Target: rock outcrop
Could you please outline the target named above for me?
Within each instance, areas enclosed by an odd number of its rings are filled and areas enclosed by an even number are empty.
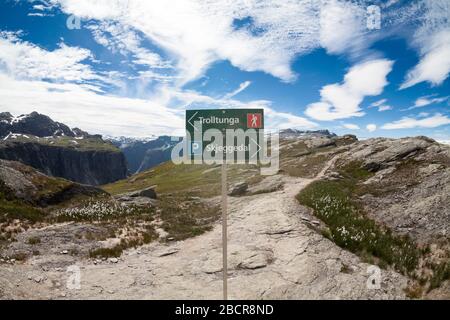
[[[0,191],[5,199],[22,201],[25,203],[40,207],[44,207],[61,203],[80,195],[91,196],[106,195],[106,192],[93,186],[83,185],[62,179],[47,176],[36,170],[19,162],[2,160],[0,158]]]
[[[140,190],[126,193],[117,195],[115,198],[119,201],[127,205],[146,206],[153,206],[156,204],[157,194],[154,187],[150,187]]]
[[[388,226],[393,230],[410,236],[422,243],[430,243],[440,238],[447,238],[450,233],[450,210],[448,210],[450,203],[450,147],[438,143],[426,137],[415,137],[411,138],[393,139],[380,138],[361,141],[348,151],[342,154],[338,162],[338,168],[353,163],[360,163],[361,167],[374,174],[364,182],[365,193],[360,201],[369,215],[377,221]]]
[[[245,194],[248,188],[248,183],[244,182],[239,182],[232,186],[231,189],[228,194],[230,196],[239,196]]]

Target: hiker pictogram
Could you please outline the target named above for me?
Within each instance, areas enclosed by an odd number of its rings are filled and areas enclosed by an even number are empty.
[[[262,125],[261,120],[262,118],[260,113],[249,113],[251,114],[247,114],[247,127],[250,128],[261,128]]]

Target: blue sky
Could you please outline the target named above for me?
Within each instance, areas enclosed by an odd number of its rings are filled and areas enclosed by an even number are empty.
[[[189,108],[266,108],[266,125],[271,128],[328,129],[339,134],[352,133],[360,137],[426,135],[441,141],[450,141],[450,22],[450,2],[444,1],[280,1],[281,5],[275,7],[272,1],[170,1],[116,0],[62,0],[28,1],[7,0],[0,3],[0,109],[17,115],[37,111],[73,126],[77,126],[92,132],[112,135],[143,136],[180,133],[184,124],[184,109]]]

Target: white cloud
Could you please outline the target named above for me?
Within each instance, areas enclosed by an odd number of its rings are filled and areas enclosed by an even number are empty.
[[[392,130],[395,129],[400,129],[423,128],[433,128],[438,127],[444,125],[450,124],[450,118],[437,112],[434,116],[426,118],[418,119],[410,117],[403,117],[402,119],[383,125],[382,129]]]
[[[376,40],[395,33],[398,25],[429,30],[426,26],[446,23],[444,17],[436,17],[445,13],[446,0],[426,0],[398,5],[394,0],[382,6],[383,32],[367,28],[367,7],[374,4],[371,0],[350,1],[338,0],[313,1],[309,0],[281,0],[276,2],[265,0],[232,1],[228,0],[205,1],[199,0],[174,0],[168,5],[163,1],[125,0],[51,0],[51,5],[58,4],[65,13],[118,25],[122,28],[139,31],[154,44],[161,48],[172,58],[179,75],[179,85],[201,77],[213,62],[227,59],[232,65],[246,71],[263,71],[285,81],[294,81],[297,76],[291,67],[291,63],[297,56],[306,54],[320,47],[325,48],[330,54],[346,54],[354,59],[374,59],[377,53],[369,51],[370,45]],[[112,41],[96,34],[97,39],[105,43]],[[416,38],[430,38],[421,32],[417,32]],[[432,81],[440,81],[440,76],[435,76]],[[413,72],[411,77],[416,78],[417,72]]]
[[[107,76],[98,74],[83,60],[94,59],[89,50],[72,47],[61,44],[59,49],[48,51],[19,39],[19,34],[2,32],[0,36],[0,83],[1,109],[17,114],[35,111],[41,112],[74,126],[79,126],[89,131],[112,135],[122,134],[133,136],[170,133],[174,130],[180,130],[184,124],[182,119],[185,108],[190,105],[201,107],[209,106],[243,108],[262,108],[266,110],[268,127],[274,129],[292,127],[309,129],[318,126],[312,121],[287,113],[281,113],[272,109],[270,101],[260,100],[241,102],[231,98],[247,88],[252,82],[246,81],[240,84],[239,88],[219,100],[194,91],[182,90],[165,84],[175,79],[175,77],[162,75],[149,70],[140,72],[139,79],[156,79],[160,85],[151,100],[135,99],[105,95],[96,81],[113,81],[114,77],[121,77],[117,72],[110,72]],[[121,43],[129,43],[128,49],[137,47],[138,41],[131,37]],[[97,123],[103,123],[100,128]]]
[[[425,81],[430,83],[431,85],[436,86],[442,84],[448,76],[450,72],[450,31],[444,31],[435,35],[434,35],[429,44],[426,52],[422,56],[420,61],[413,69],[408,72],[404,82],[400,87],[400,89],[405,89]]]
[[[155,101],[162,105],[173,105],[173,101],[178,102],[176,109],[183,111],[187,108],[243,108],[260,108],[264,109],[265,115],[265,125],[268,130],[275,130],[291,128],[306,129],[318,128],[318,124],[307,119],[290,113],[283,112],[279,112],[273,109],[271,101],[263,100],[255,100],[247,102],[243,102],[226,97],[217,99],[206,95],[201,94],[195,91],[180,90],[168,87],[162,89],[161,99]]]
[[[388,99],[382,99],[373,103],[368,107],[370,108],[374,108],[374,107],[378,108],[378,111],[381,112],[391,110],[394,108],[391,106],[386,104],[387,100]]]
[[[322,88],[320,93],[322,98],[320,102],[315,103],[308,105],[305,114],[314,119],[327,121],[358,116],[363,116],[364,112],[361,111],[360,104],[363,100],[365,96],[375,96],[381,94],[384,88],[388,83],[386,78],[392,68],[393,61],[385,59],[378,59],[369,61],[353,66],[345,76],[343,84],[336,84],[328,85]]]
[[[388,111],[393,109],[393,107],[388,105],[383,105],[378,107],[378,111],[382,112],[384,111]]]
[[[387,99],[383,99],[379,100],[371,104],[370,107],[378,107],[385,104],[387,101]]]
[[[450,145],[450,139],[446,140],[436,140],[440,143],[443,144]]]
[[[350,130],[358,130],[361,128],[358,125],[354,124],[346,123],[348,124],[343,124],[343,127]]]
[[[291,128],[304,129],[310,129],[317,128],[319,125],[302,117],[297,116],[290,113],[280,112],[274,110],[274,109],[265,106],[265,111],[264,115],[267,120],[267,130],[278,130]]]
[[[288,127],[315,128],[317,124],[302,117],[275,111],[270,101],[258,100],[243,103],[232,98],[250,85],[244,82],[237,90],[217,99],[182,89],[182,85],[202,76],[213,62],[225,60],[244,71],[262,71],[284,81],[294,81],[297,76],[291,67],[293,59],[323,46],[331,54],[346,54],[359,59],[375,38],[365,27],[365,8],[374,1],[349,1],[327,0],[322,1],[296,0],[267,1],[253,0],[238,1],[220,0],[215,1],[175,0],[168,5],[162,1],[128,0],[46,0],[45,8],[53,8],[57,4],[66,14],[73,14],[84,19],[83,26],[90,26],[96,40],[111,50],[130,57],[133,64],[144,66],[149,70],[137,69],[138,77],[146,81],[158,81],[152,101],[105,96],[97,82],[107,82],[117,85],[121,76],[117,71],[107,74],[96,72],[86,61],[95,59],[88,50],[64,45],[53,51],[47,51],[27,42],[9,39],[0,52],[2,72],[8,75],[7,79],[15,77],[15,84],[30,88],[33,98],[21,97],[14,89],[0,104],[14,111],[35,109],[25,104],[35,100],[36,110],[67,119],[78,119],[80,125],[89,129],[111,131],[117,130],[139,135],[146,130],[138,116],[142,108],[155,108],[155,112],[162,112],[162,118],[155,118],[165,123],[175,122],[172,127],[179,127],[180,122],[168,120],[170,114],[181,115],[187,105],[229,107],[264,107],[271,127]],[[387,83],[386,77],[392,68],[392,61],[372,58],[367,62],[358,64],[351,68],[342,82],[322,87],[321,101],[308,106],[306,114],[315,119],[332,120],[364,115],[360,105],[366,96],[377,96]],[[111,117],[106,128],[96,129],[91,123],[90,116],[98,121],[102,115],[116,112],[105,108],[109,104],[122,111],[127,103],[132,107],[122,114],[123,118]],[[69,93],[81,101],[80,107],[87,116],[74,112],[79,109],[75,101],[71,101],[63,112],[60,107],[69,98]],[[421,52],[422,59],[441,47],[442,41]],[[156,52],[144,45],[147,41],[162,50]],[[395,3],[390,15],[403,14],[404,10],[397,10]],[[61,87],[40,81],[42,79],[60,82]],[[149,119],[154,110],[146,110],[142,121]],[[380,111],[390,107],[384,103],[377,106]],[[129,118],[135,129],[122,123]],[[148,129],[165,131],[156,124]],[[433,81],[439,82],[441,76],[434,76]],[[383,26],[390,21],[383,16]],[[14,99],[21,102],[14,107]],[[92,27],[92,22],[98,23],[98,27]],[[170,67],[171,72],[160,71]],[[424,39],[432,39],[428,34]]]
[[[366,127],[366,129],[370,132],[372,132],[376,130],[377,128],[378,127],[374,124],[368,124]]]
[[[20,79],[33,79],[37,80],[44,79],[48,79],[54,81],[65,81],[74,82],[91,81],[95,80],[100,81],[107,81],[106,79],[96,74],[88,64],[82,62],[93,58],[90,51],[86,49],[75,47],[70,47],[62,43],[53,51],[48,51],[28,42],[20,40],[17,35],[11,33],[3,32],[0,35],[0,71]]]
[[[30,16],[43,17],[47,16],[47,14],[41,13],[28,13],[27,16]]]
[[[35,10],[42,11],[46,10],[46,6],[42,4],[38,5],[33,5],[33,9]]]
[[[237,89],[232,92],[225,95],[224,98],[228,99],[233,97],[238,94],[244,90],[249,86],[251,85],[251,81],[244,81],[246,82],[242,82]]]
[[[36,2],[39,4],[34,4],[32,8],[34,9],[32,10],[43,11],[51,11],[55,6],[55,4],[51,3],[55,1],[50,0],[29,0],[29,2],[36,3]]]
[[[421,6],[417,6],[417,19],[421,22],[419,28],[414,32],[413,44],[419,49],[420,57],[419,63],[411,70],[407,74],[403,83],[399,89],[405,89],[425,81],[434,86],[442,84],[444,80],[448,77],[450,70],[450,30],[448,22],[450,9],[450,3],[446,0],[427,0],[422,2]]]
[[[289,113],[278,112],[273,109],[270,101],[260,100],[246,102],[230,99],[217,99],[192,91],[178,91],[171,87],[166,87],[161,90],[161,98],[155,97],[150,100],[126,98],[95,93],[90,87],[73,83],[54,84],[42,81],[17,80],[5,75],[0,74],[0,110],[7,110],[16,115],[36,111],[46,114],[73,127],[79,127],[92,133],[97,133],[109,135],[123,135],[133,137],[141,137],[166,134],[171,135],[184,135],[184,110],[189,106],[200,108],[216,107],[221,108],[263,108],[265,112],[266,129],[271,130],[290,128],[308,129],[317,128],[317,124],[306,119]],[[175,107],[174,102],[182,103],[179,107]]]
[[[177,67],[184,83],[200,77],[212,62],[219,60],[229,60],[234,66],[246,71],[262,71],[286,81],[293,81],[296,77],[290,65],[296,56],[307,53],[320,46],[319,33],[320,26],[319,15],[321,3],[307,0],[298,1],[286,0],[276,4],[268,1],[230,1],[226,0],[216,1],[172,1],[169,6],[164,1],[124,1],[126,2],[101,0],[93,2],[86,0],[53,0],[54,3],[59,3],[64,12],[88,19],[111,20],[140,31],[177,61]]]
[[[322,47],[326,49],[328,53],[335,54],[340,54],[348,52],[352,55],[358,55],[368,47],[370,41],[364,36],[367,32],[366,23],[366,6],[349,1],[331,0],[324,1],[320,13],[320,43]]]
[[[425,112],[420,112],[417,116],[417,117],[422,118],[428,117],[429,115],[429,113]]]
[[[286,81],[293,81],[297,76],[291,67],[292,61],[298,56],[308,53],[317,48],[322,47],[332,54],[348,54],[352,57],[374,59],[374,53],[369,51],[370,45],[378,39],[396,32],[394,27],[405,26],[409,28],[420,29],[415,38],[429,39],[429,29],[441,30],[441,25],[448,25],[448,0],[428,0],[405,2],[398,6],[395,0],[381,5],[383,18],[383,32],[371,30],[367,27],[367,7],[374,4],[371,0],[348,1],[340,0],[281,0],[276,2],[265,0],[245,0],[241,1],[219,0],[214,1],[192,0],[174,0],[168,5],[163,1],[127,0],[48,0],[49,4],[54,5],[58,4],[65,13],[115,24],[138,31],[166,52],[174,61],[178,71],[180,85],[201,77],[214,61],[227,60],[233,65],[245,71],[262,71]],[[439,77],[435,77],[432,81],[439,81]]]
[[[425,97],[420,97],[415,101],[414,105],[407,109],[408,110],[424,107],[429,105],[434,104],[441,103],[447,100],[448,100],[449,97],[442,97],[432,98],[432,96],[423,96]]]
[[[70,83],[59,84],[40,81],[16,80],[11,77],[0,74],[0,110],[8,111],[16,115],[37,111],[47,115],[72,127],[79,127],[90,132],[111,135],[122,135],[134,137],[144,137],[153,134],[159,135],[176,133],[182,134],[184,126],[184,111],[174,110],[148,100],[125,98],[114,96],[102,95],[87,89],[82,85]]]
[[[120,19],[122,14],[127,11],[128,7],[131,2],[130,0],[94,0],[96,1],[88,0],[48,0],[51,5],[55,5],[59,4],[65,12],[81,17],[84,17],[90,19]]]
[[[118,52],[125,56],[130,54],[134,56],[133,64],[144,65],[153,68],[172,68],[170,62],[163,60],[160,55],[147,49],[142,46],[142,39],[131,27],[122,25],[122,24],[115,22],[102,22],[98,24],[91,24],[87,27],[92,31],[95,40],[100,44],[106,47],[115,53]]]

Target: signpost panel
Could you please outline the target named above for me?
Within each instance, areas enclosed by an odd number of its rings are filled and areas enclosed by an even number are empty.
[[[186,110],[186,129],[188,137],[187,142],[187,147],[188,155],[193,159],[201,159],[206,160],[205,155],[210,153],[215,154],[222,153],[226,154],[227,162],[239,163],[257,160],[260,156],[264,144],[262,142],[264,131],[264,109],[201,109],[199,110]],[[221,136],[223,140],[220,143],[210,136],[213,135],[215,131],[223,132]],[[240,153],[243,157],[238,156]]]

